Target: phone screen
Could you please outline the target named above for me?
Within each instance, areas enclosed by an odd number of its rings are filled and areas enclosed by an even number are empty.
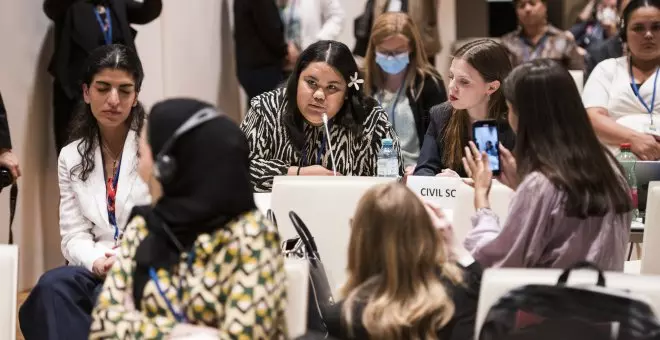
[[[475,142],[480,152],[484,152],[487,154],[491,171],[498,174],[500,170],[500,161],[498,145],[499,145],[498,130],[496,125],[484,124],[474,125],[473,131]]]

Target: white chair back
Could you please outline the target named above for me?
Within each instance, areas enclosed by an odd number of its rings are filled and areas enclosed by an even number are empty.
[[[395,181],[395,178],[371,177],[355,177],[345,176],[331,177],[283,176],[274,178],[271,208],[274,212],[278,223],[278,229],[282,240],[290,239],[298,236],[288,216],[290,211],[294,211],[306,225],[315,240],[331,286],[334,296],[337,296],[338,289],[346,280],[347,251],[351,231],[349,222],[353,215],[360,199],[368,189],[376,185]]]
[[[573,78],[577,86],[579,93],[582,94],[584,85],[584,71],[578,70],[570,70],[569,72]]]
[[[16,312],[18,276],[18,246],[14,245],[0,245],[0,272],[3,273],[4,279],[0,281],[0,339],[16,340]]]
[[[307,330],[307,318],[309,278],[309,262],[305,260],[287,258],[285,261],[285,268],[287,276],[287,298],[286,315],[289,338],[294,339],[304,335]]]
[[[649,184],[643,240],[642,248],[641,267],[640,272],[644,275],[651,274],[660,275],[660,261],[657,260],[660,258],[660,181],[652,181]]]
[[[514,289],[530,284],[555,285],[563,270],[557,269],[521,269],[506,268],[502,269],[489,269],[485,271],[482,280],[478,306],[475,334],[478,335],[489,309],[504,295]],[[659,316],[660,306],[660,276],[647,276],[631,275],[613,272],[605,272],[606,288],[631,292],[646,298],[655,314]],[[597,281],[597,274],[593,271],[577,270],[569,275],[569,285],[594,285]]]
[[[255,204],[260,212],[265,215],[267,212],[271,207],[271,193],[254,193],[254,198]]]
[[[474,189],[463,182],[459,187],[456,206],[453,212],[452,224],[454,229],[457,242],[463,242],[467,234],[472,228],[471,217],[475,215],[474,200]],[[492,210],[499,216],[500,224],[503,225],[508,215],[510,202],[514,192],[509,188],[499,182],[494,180],[489,195],[489,200]]]

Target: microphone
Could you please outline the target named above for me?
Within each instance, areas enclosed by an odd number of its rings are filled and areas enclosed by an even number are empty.
[[[337,175],[336,170],[336,166],[333,149],[331,141],[331,139],[328,127],[328,120],[327,113],[323,113],[322,117],[324,126],[324,129],[326,136],[328,144],[328,148],[330,152],[330,156],[333,169],[333,175],[335,176]]]

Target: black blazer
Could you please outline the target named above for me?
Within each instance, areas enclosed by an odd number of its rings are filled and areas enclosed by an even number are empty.
[[[8,123],[6,110],[0,93],[0,149],[11,149],[12,147],[11,143],[9,127]]]
[[[103,45],[103,35],[94,13],[93,1],[87,0],[45,0],[43,4],[44,13],[55,23],[55,50],[48,69],[51,74],[62,87],[69,98],[74,98],[80,90],[79,86],[86,58],[93,50]],[[136,33],[128,24],[145,24],[154,20],[159,16],[162,9],[162,0],[144,0],[144,2],[138,2],[134,0],[94,0],[98,2],[105,2],[110,9],[113,29],[113,43],[121,43],[135,49],[134,41]]]
[[[277,6],[273,0],[235,0],[233,5],[234,19],[234,34],[237,68],[242,69],[255,69],[273,66],[278,66],[282,67],[287,53],[287,45],[284,35],[284,27]]]
[[[431,113],[431,122],[423,139],[423,143],[417,165],[413,175],[420,176],[435,176],[447,167],[442,159],[443,149],[443,145],[439,142],[444,134],[450,118],[453,113],[453,108],[449,102],[445,102],[432,108]],[[499,140],[507,149],[512,150],[515,144],[515,134],[506,121],[498,123]],[[450,169],[455,171],[462,177],[468,177],[462,166],[458,169]],[[466,137],[461,144],[467,146],[470,139]]]
[[[428,129],[430,122],[430,114],[433,107],[446,101],[447,101],[447,94],[442,79],[429,76],[424,76],[424,86],[418,99],[416,101],[410,89],[407,92],[407,96],[414,116],[417,132],[421,149],[425,133]],[[417,76],[415,80],[417,86],[421,81],[421,77]]]
[[[623,43],[618,35],[593,45],[587,50],[587,54],[585,57],[585,64],[586,68],[584,80],[586,81],[590,74],[598,63],[607,59],[616,58],[623,56]]]
[[[454,315],[448,324],[437,332],[438,339],[449,340],[458,340],[473,339],[477,310],[477,306],[483,270],[477,262],[474,262],[464,270],[464,282],[460,285],[456,286],[446,279],[442,279],[443,283],[454,303],[455,307]],[[353,332],[354,336],[350,337],[342,323],[341,310],[344,302],[339,302],[326,312],[326,324],[328,328],[329,335],[341,339],[370,339],[361,321],[355,324]],[[354,320],[361,320],[361,316],[365,305],[357,303],[354,311]]]

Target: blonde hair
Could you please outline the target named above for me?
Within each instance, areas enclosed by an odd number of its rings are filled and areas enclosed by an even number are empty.
[[[360,200],[352,225],[348,256],[348,280],[341,292],[346,298],[342,311],[342,319],[349,333],[353,331],[353,312],[356,303],[366,303],[361,317],[365,328],[372,339],[401,339],[436,338],[436,332],[450,322],[455,309],[452,299],[447,293],[441,280],[442,275],[455,285],[461,283],[461,272],[455,264],[449,262],[445,245],[439,232],[435,229],[425,208],[419,198],[403,184],[393,183],[376,186],[369,190]]]
[[[424,86],[424,80],[426,76],[430,76],[437,83],[441,82],[441,77],[434,67],[429,63],[418,28],[406,13],[396,12],[388,12],[378,16],[373,26],[365,59],[365,94],[372,97],[374,88],[383,88],[385,79],[383,72],[375,61],[376,47],[389,37],[399,34],[403,35],[409,40],[410,58],[410,62],[405,79],[405,83],[410,89],[415,99],[418,99]],[[415,84],[415,78],[418,74],[422,80],[417,87]]]

